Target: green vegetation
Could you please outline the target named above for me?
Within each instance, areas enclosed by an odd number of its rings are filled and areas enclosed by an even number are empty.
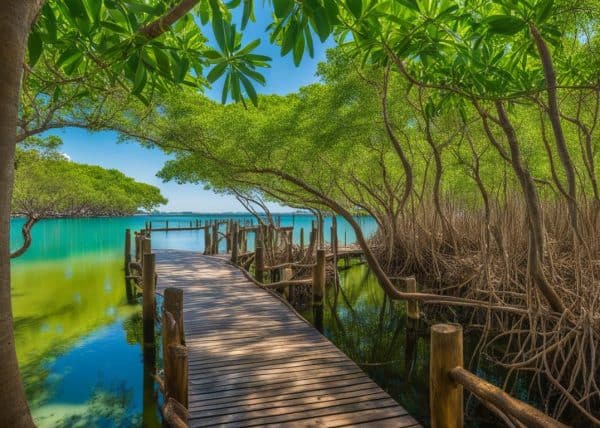
[[[17,152],[15,172],[15,187],[13,192],[12,215],[24,216],[27,220],[21,229],[24,241],[22,247],[10,253],[12,258],[22,255],[31,244],[31,229],[40,219],[58,217],[99,216],[110,216],[131,215],[141,210],[150,211],[159,205],[167,202],[156,187],[138,182],[116,170],[108,170],[100,167],[81,164],[69,161],[61,154],[55,151],[45,152],[34,150],[21,150]]]
[[[264,82],[258,70],[268,65],[269,58],[253,53],[259,42],[242,45],[230,10],[240,8],[242,29],[253,16],[253,1],[165,1],[59,0],[54,2],[10,0],[0,6],[3,43],[0,54],[5,66],[0,71],[0,189],[0,256],[0,368],[3,424],[13,426],[31,425],[18,374],[12,335],[8,220],[11,211],[16,142],[27,142],[49,129],[66,126],[114,129],[177,154],[177,159],[166,166],[161,176],[182,181],[205,181],[219,191],[265,196],[295,206],[336,212],[352,223],[373,273],[391,296],[475,310],[456,319],[470,320],[485,330],[483,349],[492,349],[498,339],[509,337],[507,350],[489,357],[512,370],[529,370],[550,386],[541,388],[549,408],[557,416],[572,408],[584,419],[598,424],[600,320],[597,304],[599,186],[597,181],[598,125],[600,100],[599,7],[597,1],[535,0],[348,0],[273,0],[274,19],[268,29],[272,40],[297,63],[313,50],[313,38],[334,36],[340,47],[320,71],[323,82],[286,97],[258,97],[253,82]],[[216,106],[197,94],[197,89],[223,78],[223,100],[251,101],[260,107],[246,110],[240,105]],[[416,274],[429,289],[417,296],[400,292],[391,284],[391,274]],[[368,243],[350,215],[358,209],[374,216],[380,227],[380,235]],[[219,49],[207,49],[198,21],[211,25]],[[175,88],[181,91],[156,107],[157,97]]]

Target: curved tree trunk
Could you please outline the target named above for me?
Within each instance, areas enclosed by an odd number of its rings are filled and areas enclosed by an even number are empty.
[[[29,216],[26,222],[22,227],[23,244],[20,248],[12,252],[10,255],[11,258],[15,258],[20,256],[25,253],[32,243],[31,232],[32,227],[38,222],[39,218],[33,216]]]
[[[550,51],[545,41],[534,24],[530,24],[530,30],[536,45],[538,53],[540,57],[546,82],[548,101],[548,113],[554,134],[558,154],[564,169],[567,181],[567,187],[568,195],[567,199],[570,221],[573,230],[578,239],[581,240],[578,228],[578,218],[577,193],[575,169],[571,160],[561,122],[557,94],[557,82],[556,75]]]
[[[544,242],[544,228],[542,211],[534,181],[528,169],[524,166],[522,162],[518,140],[514,129],[506,112],[503,103],[497,100],[496,107],[500,123],[505,134],[510,148],[511,158],[511,164],[514,170],[523,192],[528,216],[530,240],[529,249],[529,264],[533,281],[546,299],[554,311],[564,313],[566,309],[562,301],[546,278],[543,271],[543,261],[545,245]]]
[[[11,300],[10,273],[10,251],[9,247],[11,203],[14,174],[14,161],[21,76],[30,24],[41,6],[42,0],[4,0],[0,5],[0,32],[2,39],[0,46],[0,224],[0,382],[0,427],[25,427],[34,426],[27,403],[24,389],[20,376],[15,346]]]

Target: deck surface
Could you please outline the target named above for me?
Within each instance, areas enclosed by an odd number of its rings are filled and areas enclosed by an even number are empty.
[[[158,289],[177,287],[184,289],[184,317],[186,344],[189,352],[189,426],[324,426],[329,427],[346,426],[415,427],[420,425],[406,411],[378,386],[353,362],[324,337],[275,296],[251,283],[234,267],[228,264],[220,257],[204,256],[197,252],[166,250],[157,252]]]

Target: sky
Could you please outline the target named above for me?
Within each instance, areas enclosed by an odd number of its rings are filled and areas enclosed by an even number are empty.
[[[107,168],[114,168],[139,181],[160,187],[162,194],[170,201],[158,210],[171,212],[188,211],[209,213],[222,212],[237,212],[244,209],[234,197],[216,194],[208,190],[204,190],[203,185],[164,183],[156,175],[168,158],[159,149],[146,149],[133,142],[125,143],[117,143],[117,134],[112,132],[97,132],[93,133],[80,129],[69,128],[49,133],[61,137],[63,144],[60,150],[75,162],[98,165]],[[285,94],[297,91],[301,87],[319,80],[315,75],[318,63],[325,60],[325,50],[334,45],[330,38],[323,45],[317,37],[314,38],[315,53],[314,58],[305,57],[299,67],[294,66],[291,56],[281,57],[278,46],[270,45],[265,29],[271,19],[269,9],[261,6],[256,1],[255,12],[256,22],[250,22],[244,32],[243,45],[260,37],[261,43],[255,52],[272,57],[271,68],[261,70],[268,83],[263,87],[256,85],[257,92],[264,94]],[[215,100],[221,100],[222,79],[204,93]],[[275,212],[293,211],[294,209],[271,203],[270,208]],[[211,30],[207,28],[204,32],[210,46],[215,46]]]

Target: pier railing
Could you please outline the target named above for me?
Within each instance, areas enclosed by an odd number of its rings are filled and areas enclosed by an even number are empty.
[[[205,254],[218,255],[221,240],[226,240],[226,251],[231,254],[231,262],[251,281],[262,288],[281,291],[287,298],[297,286],[310,286],[316,327],[322,330],[323,300],[325,292],[327,262],[337,264],[338,260],[362,256],[362,252],[355,248],[338,248],[337,231],[333,225],[330,249],[323,249],[322,229],[311,227],[308,246],[304,246],[304,229],[300,230],[300,262],[294,262],[292,237],[293,229],[262,225],[241,225],[233,221],[213,221],[197,228],[205,230]],[[429,382],[431,427],[436,428],[462,428],[464,421],[463,399],[464,389],[472,393],[509,427],[566,427],[559,422],[530,405],[511,396],[501,389],[463,368],[463,335],[461,326],[452,324],[431,325],[430,373]],[[183,293],[180,289],[170,288],[165,290],[162,318],[162,331],[164,371],[155,377],[165,397],[165,404],[162,409],[164,419],[171,427],[187,427],[187,369],[187,352],[183,330]],[[138,291],[142,291],[144,322],[144,343],[154,343],[154,330],[155,258],[151,250],[149,235],[152,228],[150,227],[135,233],[135,260],[130,259],[130,231],[126,231],[125,254],[125,266],[127,277],[132,279]],[[418,301],[409,299],[406,303],[407,316],[413,321],[421,318]],[[415,278],[390,278],[402,282],[407,292],[418,292]],[[248,251],[248,236],[254,234],[255,251]],[[295,280],[296,273],[301,273],[303,277]],[[265,258],[269,258],[275,263],[267,264]],[[181,227],[168,230],[183,230]]]
[[[155,254],[151,252],[151,241],[147,229],[135,233],[135,246],[134,261],[131,257],[131,232],[128,228],[125,235],[125,263],[127,294],[128,298],[141,294],[142,299],[143,346],[145,364],[150,363],[152,375],[164,397],[164,403],[161,409],[164,421],[169,427],[180,428],[187,427],[188,409],[188,352],[185,342],[183,315],[183,290],[175,288],[166,288],[163,294],[162,313],[160,317],[162,342],[163,370],[159,373],[156,369],[156,337],[155,333],[156,313],[156,285],[157,279]]]
[[[430,411],[432,428],[458,428],[463,426],[463,387],[480,399],[485,406],[502,419],[506,426],[536,428],[566,428],[567,426],[559,422],[532,406],[511,396],[501,389],[463,368],[463,333],[461,325],[449,324],[439,324],[431,326],[430,351]]]

